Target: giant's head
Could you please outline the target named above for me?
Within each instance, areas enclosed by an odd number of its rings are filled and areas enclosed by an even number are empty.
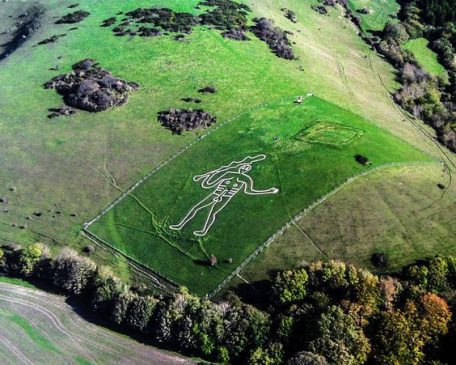
[[[252,168],[252,165],[250,164],[243,164],[239,166],[239,172],[241,173],[245,173],[249,172]]]

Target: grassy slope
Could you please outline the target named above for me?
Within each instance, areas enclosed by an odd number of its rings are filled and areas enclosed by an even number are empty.
[[[38,290],[0,282],[0,324],[1,328],[0,339],[0,363],[5,364],[17,364],[21,363],[34,364],[116,364],[121,363],[148,364],[152,363],[161,365],[174,364],[191,364],[190,360],[139,343],[127,337],[89,323],[78,314],[65,302],[65,298]]]
[[[370,255],[374,252],[388,251],[391,255],[392,267],[396,268],[422,257],[432,256],[437,253],[448,254],[456,254],[454,239],[455,192],[456,188],[454,176],[451,180],[449,174],[440,168],[413,168],[395,169],[389,173],[381,172],[363,178],[352,186],[347,187],[301,219],[297,227],[290,228],[289,232],[272,244],[264,254],[260,256],[242,272],[243,276],[253,281],[268,277],[275,270],[293,267],[317,259],[338,258],[364,266],[370,267]],[[436,155],[446,160],[454,175],[455,158],[448,152],[435,151]],[[409,140],[420,140],[423,146],[428,143],[432,143],[421,131],[408,124],[409,131],[413,130],[423,136]],[[439,182],[449,186],[449,192],[442,199],[442,192],[435,186]],[[316,242],[324,250],[322,254],[312,242]],[[361,193],[364,198],[357,198]],[[392,203],[395,208],[388,208]],[[404,196],[412,198],[404,200]],[[401,122],[407,122],[404,117]],[[383,224],[377,224],[380,219]],[[379,206],[385,209],[378,210]]]
[[[370,262],[371,255],[376,252],[385,252],[390,255],[393,270],[420,258],[432,256],[436,253],[456,255],[456,249],[454,244],[455,226],[448,223],[456,219],[456,185],[449,185],[448,176],[439,166],[409,166],[384,170],[365,177],[342,190],[303,218],[284,235],[271,245],[267,251],[241,273],[248,280],[257,280],[267,278],[269,274],[277,270],[298,266],[317,259],[337,258],[373,269]],[[438,182],[449,186],[449,190],[445,192],[437,187]]]
[[[368,14],[358,14],[361,18],[361,26],[364,31],[381,31],[389,20],[394,20],[394,16],[398,13],[400,9],[400,5],[394,0],[348,0],[348,3],[351,9],[355,12],[360,9],[367,8],[372,11]]]
[[[199,294],[208,294],[261,244],[301,210],[351,177],[368,170],[355,161],[353,156],[360,153],[368,156],[376,167],[389,163],[408,161],[427,161],[426,156],[368,122],[317,97],[311,97],[300,106],[293,105],[290,101],[253,111],[212,133],[155,174],[128,197],[92,226],[89,230],[122,252],[165,276]],[[215,224],[201,243],[205,249],[199,248],[191,233],[202,225],[206,212],[202,212],[196,219],[197,224],[189,224],[180,236],[167,229],[167,225],[179,222],[192,206],[210,193],[191,181],[191,177],[212,170],[233,161],[262,153],[267,154],[267,160],[254,165],[253,176],[258,189],[278,187],[280,191],[278,195],[259,197],[250,197],[240,194],[220,213]],[[298,135],[321,122],[336,123],[353,128],[362,134],[350,144],[335,146],[318,143],[307,143]],[[204,249],[209,254],[214,254],[220,261],[217,269],[195,264],[193,260],[207,261]],[[167,243],[158,232],[164,229],[164,238],[173,241]],[[232,264],[221,263],[230,256],[233,260]],[[184,255],[172,245],[177,245],[189,255]]]
[[[0,309],[1,316],[6,320],[19,327],[24,332],[25,336],[30,338],[31,342],[38,348],[42,351],[49,352],[59,352],[55,345],[34,327],[27,319],[22,316],[10,311]]]
[[[445,69],[439,62],[436,53],[431,50],[428,46],[430,42],[425,38],[419,38],[410,40],[403,45],[404,49],[411,51],[418,62],[426,71],[435,76],[446,80],[448,79],[448,75]]]
[[[34,285],[28,282],[21,279],[8,277],[0,276],[0,282],[5,283],[19,285],[28,288],[36,288]]]
[[[121,193],[107,182],[106,169],[115,176],[117,183],[125,189],[196,136],[193,132],[181,137],[172,136],[155,123],[155,112],[166,108],[186,105],[178,101],[181,97],[195,95],[194,89],[212,83],[219,87],[221,93],[206,97],[202,106],[215,114],[222,120],[235,116],[248,107],[309,90],[376,123],[424,150],[437,155],[435,145],[409,124],[393,105],[379,77],[389,89],[395,87],[392,68],[373,54],[356,35],[351,25],[334,9],[328,18],[310,10],[311,1],[290,0],[286,1],[261,0],[249,1],[256,14],[275,19],[277,24],[294,32],[292,39],[300,61],[292,62],[276,59],[264,44],[254,39],[247,45],[224,40],[216,33],[202,30],[194,33],[189,39],[192,43],[177,43],[167,38],[145,39],[113,37],[109,30],[98,27],[102,20],[118,11],[152,3],[148,1],[96,2],[85,0],[79,3],[93,14],[74,31],[54,45],[32,48],[33,44],[54,34],[63,32],[72,26],[51,25],[42,28],[26,45],[0,66],[0,155],[0,195],[9,197],[9,214],[0,213],[1,239],[29,242],[40,238],[56,249],[67,243],[79,249],[88,242],[80,235],[80,226]],[[115,74],[140,83],[143,87],[131,99],[127,106],[97,115],[82,113],[74,117],[50,120],[46,118],[46,108],[60,105],[60,99],[54,92],[41,89],[40,85],[57,73],[46,69],[58,63],[64,72],[76,61],[85,57],[94,57]],[[125,260],[98,249],[95,259],[113,265],[118,273],[127,278],[129,270]],[[65,7],[73,1],[54,0],[45,2],[50,8],[48,19],[68,11]],[[166,1],[166,5],[178,10],[190,10],[197,1]],[[283,6],[295,10],[300,21],[295,25],[285,19],[280,11]],[[46,214],[38,219],[25,220],[36,210],[42,210]],[[26,231],[11,227],[15,224],[28,223]],[[17,187],[16,193],[7,191],[13,185]],[[10,15],[7,7],[1,16]],[[0,4],[3,10],[11,2]],[[304,72],[298,70],[299,65],[304,66]]]

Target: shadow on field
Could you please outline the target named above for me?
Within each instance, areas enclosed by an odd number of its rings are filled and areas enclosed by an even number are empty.
[[[5,59],[19,48],[32,36],[35,31],[41,27],[41,19],[44,14],[44,8],[40,5],[31,5],[25,12],[17,16],[16,26],[14,31],[9,32],[9,30],[5,31],[10,34],[9,40],[5,43],[0,45],[2,51],[0,53],[0,61]]]
[[[117,325],[110,321],[104,318],[103,314],[92,311],[91,308],[90,297],[82,296],[77,298],[69,297],[66,299],[66,303],[71,306],[71,307],[75,313],[85,320],[91,323],[111,330],[115,332],[123,334],[145,345],[148,345],[158,347],[158,345],[150,340],[146,334],[139,335],[138,333],[128,329],[127,326]],[[171,348],[167,347],[160,343],[159,347],[163,349],[172,350]],[[106,312],[109,310],[106,308]]]
[[[242,283],[233,288],[234,293],[239,296],[242,301],[263,310],[267,310],[270,305],[272,295],[271,280],[262,280],[260,281],[256,281],[248,284],[246,283]]]

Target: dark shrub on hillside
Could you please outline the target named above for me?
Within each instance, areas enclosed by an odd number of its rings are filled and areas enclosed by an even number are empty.
[[[389,266],[389,258],[387,254],[385,253],[374,253],[371,258],[371,261],[373,265],[377,268],[382,269],[388,268]]]
[[[189,131],[198,128],[207,128],[216,123],[216,118],[214,117],[206,111],[199,109],[195,110],[177,109],[172,109],[168,111],[163,111],[158,113],[158,121],[164,126],[176,134],[180,134],[184,131]]]
[[[78,295],[83,293],[91,285],[96,273],[96,266],[94,262],[87,258],[78,256],[76,252],[70,249],[64,249],[56,258],[53,263],[52,272],[52,281],[55,287],[63,291],[72,295]]]
[[[337,3],[341,3],[341,5],[345,6],[347,0],[343,1],[344,0],[317,0],[321,3],[326,6],[336,7]]]
[[[179,13],[167,8],[139,8],[125,14],[130,19],[121,24],[127,26],[132,23],[141,24],[151,24],[156,27],[160,28],[164,31],[183,33],[191,33],[193,27],[197,25],[198,21],[197,17],[189,13]]]
[[[90,255],[94,253],[95,251],[95,247],[92,245],[88,245],[83,248],[83,252],[84,252]]]
[[[358,154],[354,156],[355,160],[359,163],[363,165],[368,165],[370,163],[369,159],[365,156]]]
[[[81,21],[90,15],[90,13],[86,11],[80,10],[67,14],[57,21],[56,20],[56,24],[72,24],[77,23]]]
[[[73,70],[69,73],[60,75],[53,78],[48,82],[44,84],[44,88],[49,89],[55,89],[63,98],[65,104],[80,109],[92,112],[98,112],[125,104],[128,100],[130,94],[139,88],[138,84],[120,79],[114,76],[109,71],[102,69],[93,59],[86,59],[77,63],[72,66]]]
[[[444,184],[438,183],[437,186],[439,189],[444,190],[446,189],[446,186]]]
[[[366,15],[371,13],[371,10],[368,8],[364,7],[364,8],[357,9],[356,12],[362,14]]]
[[[201,24],[218,27],[216,28],[224,30],[235,29],[240,29],[245,30],[247,27],[247,15],[250,9],[247,5],[238,3],[231,0],[207,0],[200,3],[200,5],[214,7],[214,8],[200,15],[201,20]]]
[[[213,94],[217,92],[217,89],[213,86],[207,86],[205,87],[200,89],[197,91],[204,94],[208,93],[209,94]]]
[[[318,13],[322,15],[324,15],[328,13],[328,11],[325,6],[321,5],[312,5],[311,8]]]
[[[66,36],[66,34],[62,34],[58,35],[54,35],[37,43],[37,45],[43,45],[48,44],[55,43],[58,39]]]
[[[295,23],[297,23],[297,17],[295,12],[291,10],[284,8],[282,9],[280,9],[284,12],[284,16],[292,22]]]
[[[239,28],[237,29],[231,29],[222,33],[222,35],[224,38],[228,38],[233,40],[242,41],[247,41],[250,39],[249,38],[244,32],[244,31]]]
[[[116,23],[117,19],[116,17],[111,17],[109,18],[104,20],[102,24],[102,27],[108,27]]]
[[[290,41],[289,41],[286,33],[278,27],[274,25],[273,21],[265,18],[261,18],[259,19],[255,19],[255,26],[251,27],[252,32],[260,39],[266,43],[275,54],[279,57],[290,60],[294,59],[295,57]]]

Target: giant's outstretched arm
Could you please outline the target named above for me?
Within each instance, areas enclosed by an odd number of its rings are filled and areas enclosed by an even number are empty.
[[[255,162],[261,161],[265,159],[267,155],[262,154],[252,157],[248,156],[242,160],[238,161],[233,161],[229,164],[201,175],[197,175],[192,178],[195,182],[203,179],[203,183],[207,186],[214,187],[219,181],[220,183],[221,178],[217,178],[217,182],[213,183],[210,181],[213,177],[222,173],[231,171],[237,168],[243,164],[251,164]]]
[[[275,194],[279,192],[279,189],[275,188],[276,187],[264,190],[258,190],[254,189],[254,185],[253,181],[251,177],[243,174],[244,180],[244,192],[248,195],[258,195]]]
[[[231,168],[227,167],[221,167],[223,168],[216,169],[200,175],[195,175],[193,178],[194,181],[199,181],[202,179],[207,180],[218,174],[220,174],[229,170]]]

